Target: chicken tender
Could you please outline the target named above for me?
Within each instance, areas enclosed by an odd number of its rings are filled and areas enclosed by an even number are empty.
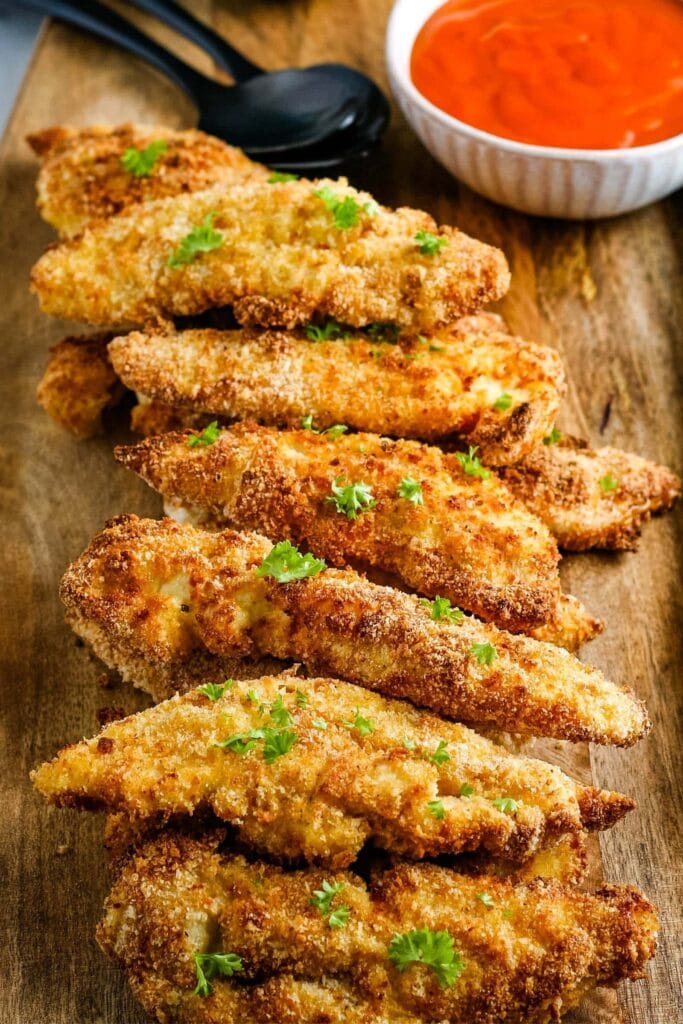
[[[100,431],[102,424],[102,414],[107,407],[115,404],[123,393],[123,388],[109,360],[106,346],[114,335],[104,333],[97,335],[67,337],[52,348],[49,362],[37,389],[37,400],[55,422],[79,439],[90,438]]]
[[[176,131],[159,126],[124,124],[119,126],[101,125],[84,128],[57,126],[28,136],[28,143],[42,161],[37,183],[37,203],[42,217],[56,229],[63,239],[79,235],[90,223],[107,218],[142,202],[206,189],[219,184],[226,188],[236,184],[267,179],[269,170],[251,161],[244,153],[216,138],[194,130]],[[156,143],[164,143],[147,174],[136,174],[126,169],[121,159],[130,147],[142,152]]]
[[[211,815],[234,826],[240,840],[279,859],[323,863],[342,868],[351,864],[367,841],[392,852],[418,858],[480,849],[522,863],[559,834],[612,825],[635,805],[627,796],[578,785],[554,765],[514,754],[466,728],[353,685],[330,679],[299,679],[287,674],[197,689],[104,727],[97,737],[70,746],[33,773],[34,785],[52,804],[119,812],[135,822],[159,822]]]
[[[391,322],[415,332],[447,324],[503,296],[509,284],[509,271],[503,253],[450,227],[438,227],[428,214],[406,208],[394,211],[377,206],[370,195],[354,190],[343,179],[219,186],[204,191],[146,202],[85,230],[80,237],[47,250],[32,270],[32,286],[45,313],[107,326],[147,320],[158,315],[185,315],[232,303],[239,323],[293,327],[327,315],[357,327],[377,322]]]
[[[326,569],[308,577],[280,583],[274,576],[255,573],[273,555],[271,542],[256,534],[221,533],[211,534],[166,520],[160,522],[124,516],[112,521],[65,574],[60,591],[71,626],[106,662],[159,699],[203,681],[218,680],[232,674],[230,658],[267,656],[303,662],[311,672],[336,676],[390,696],[404,698],[452,718],[494,725],[515,732],[630,746],[650,728],[643,704],[559,647],[503,632],[468,616],[437,615],[437,607],[389,587],[377,585],[351,571]],[[219,658],[212,666],[207,651]]]
[[[336,566],[362,563],[397,575],[406,585],[430,597],[440,596],[512,632],[528,632],[543,625],[568,648],[576,646],[575,631],[566,634],[558,570],[559,552],[547,528],[510,494],[495,476],[477,464],[412,441],[393,441],[371,434],[333,437],[308,430],[280,431],[246,422],[222,431],[210,445],[182,433],[158,436],[133,447],[116,449],[116,457],[162,494],[169,510],[178,507],[204,526],[255,529],[276,540],[284,538],[306,547]]]
[[[552,1024],[597,986],[643,977],[646,963],[655,953],[658,919],[653,905],[632,887],[607,885],[590,894],[546,880],[515,884],[494,878],[470,878],[440,866],[403,863],[372,875],[369,883],[353,872],[289,871],[222,851],[219,833],[197,840],[171,833],[146,846],[128,862],[114,884],[97,934],[102,950],[123,967],[134,993],[149,1014],[170,1024],[319,1024],[320,1020],[365,1024],[474,1024]],[[212,956],[223,954],[226,971],[211,970]],[[206,966],[209,982],[201,987],[201,974]]]
[[[680,495],[682,481],[667,468],[610,446],[593,450],[583,441],[564,436],[557,444],[539,446],[517,464],[500,470],[500,476],[517,497],[546,524],[565,550],[580,551],[596,548],[634,550],[644,524],[653,513],[669,509]]]

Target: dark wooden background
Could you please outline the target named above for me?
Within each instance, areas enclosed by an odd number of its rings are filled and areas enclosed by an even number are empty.
[[[0,442],[3,509],[1,610],[2,708],[0,839],[2,970],[0,1021],[4,1024],[136,1024],[143,1019],[119,976],[98,951],[92,935],[107,885],[98,820],[47,810],[31,792],[26,773],[40,760],[95,729],[96,709],[106,704],[135,708],[141,701],[125,688],[104,691],[97,683],[99,672],[63,624],[56,588],[64,567],[108,516],[123,511],[157,514],[156,498],[111,459],[111,436],[80,445],[55,429],[35,403],[34,391],[48,348],[67,328],[40,315],[27,286],[30,267],[52,236],[33,208],[35,164],[23,140],[26,133],[57,122],[87,123],[137,120],[189,127],[195,114],[184,96],[142,63],[75,31],[53,24],[44,32],[0,151],[0,322]],[[623,218],[599,224],[563,223],[529,218],[498,208],[458,185],[435,163],[396,113],[382,153],[353,177],[385,203],[415,205],[506,250],[514,280],[501,309],[517,332],[558,347],[569,367],[570,393],[560,424],[593,440],[627,447],[681,469],[681,358],[683,319],[681,204],[673,199]],[[637,554],[574,556],[563,567],[566,585],[607,620],[607,632],[584,652],[613,678],[633,686],[648,701],[655,729],[635,750],[621,752],[581,747],[551,751],[577,774],[636,795],[641,809],[600,841],[605,878],[640,885],[661,907],[663,935],[647,981],[630,986],[591,1001],[573,1022],[671,1024],[683,1020],[682,916],[681,674],[683,603],[679,570],[683,545],[680,511],[649,526]],[[386,84],[383,65],[383,35],[389,0],[194,1],[190,6],[251,56],[270,67],[338,59],[366,70]],[[207,72],[211,65],[190,46],[175,47]],[[169,43],[173,35],[158,27],[156,37]]]

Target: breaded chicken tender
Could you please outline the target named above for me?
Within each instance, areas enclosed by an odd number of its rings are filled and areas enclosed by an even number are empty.
[[[391,322],[415,332],[449,323],[503,296],[511,277],[503,253],[450,227],[438,227],[428,214],[406,208],[394,211],[376,205],[369,194],[356,191],[343,179],[249,184],[226,188],[223,184],[205,191],[146,202],[85,230],[81,237],[49,249],[32,269],[32,287],[46,313],[96,324],[138,323],[159,315],[183,315],[231,304],[240,324],[293,327],[327,315],[356,327],[378,322]],[[422,231],[434,236],[438,251],[423,254]]]
[[[681,481],[670,469],[610,446],[593,450],[583,441],[564,436],[557,444],[539,446],[517,464],[500,470],[500,476],[517,497],[546,524],[565,550],[582,551],[594,548],[634,550],[643,525],[654,513],[669,509],[680,495]]]
[[[251,181],[265,180],[270,172],[266,168],[253,162],[241,151],[216,138],[195,130],[174,131],[163,126],[129,124],[117,125],[99,125],[83,128],[56,126],[28,136],[27,140],[42,163],[37,182],[37,204],[43,218],[57,230],[63,239],[79,235],[90,223],[110,217],[142,202],[206,189],[219,184],[226,187]],[[125,168],[122,158],[131,147],[143,152],[149,145],[164,143],[148,173],[137,175]]]
[[[256,575],[273,546],[263,536],[228,531],[213,535],[169,520],[157,521],[126,515],[112,521],[65,573],[60,590],[70,624],[103,660],[158,699],[207,681],[217,681],[231,674],[231,658],[267,656],[304,663],[311,672],[339,677],[392,697],[404,698],[452,718],[494,725],[513,732],[620,745],[631,745],[650,728],[646,710],[638,700],[562,649],[501,631],[466,615],[459,622],[435,617],[435,607],[392,588],[377,585],[349,570],[328,570],[283,584],[271,575]],[[206,652],[218,658],[213,665]]]
[[[398,344],[386,344],[365,333],[342,330],[342,337],[315,341],[316,332],[248,331],[194,330],[134,333],[116,339],[109,348],[113,366],[127,388],[170,406],[235,419],[253,418],[265,424],[297,426],[309,415],[319,430],[340,422],[358,430],[433,441],[455,437],[481,448],[481,455],[492,465],[515,463],[550,431],[566,389],[561,361],[555,351],[511,336],[498,316],[485,314],[461,319],[452,327]]]
[[[102,414],[107,407],[115,404],[123,392],[123,387],[108,357],[107,345],[114,335],[103,333],[98,335],[76,336],[67,337],[51,349],[50,360],[36,391],[37,400],[55,422],[79,439],[89,438],[98,433],[102,425]]]
[[[240,840],[279,859],[324,863],[337,867],[349,866],[367,841],[387,851],[418,858],[480,849],[522,863],[556,836],[586,828],[608,828],[634,806],[629,797],[578,785],[557,767],[535,759],[515,755],[467,728],[347,683],[329,679],[299,679],[287,674],[195,690],[104,727],[97,737],[70,746],[33,773],[34,786],[53,804],[123,813],[134,822],[159,822],[211,815],[234,826]]]
[[[576,647],[574,633],[564,636],[557,546],[546,527],[524,507],[490,471],[459,461],[458,456],[411,441],[394,441],[371,434],[332,437],[307,430],[280,431],[245,421],[223,431],[212,444],[196,443],[196,436],[174,433],[151,438],[133,447],[116,449],[116,457],[162,494],[168,509],[179,507],[204,526],[255,529],[276,540],[287,539],[340,567],[352,562],[365,564],[397,575],[406,585],[432,598],[439,595],[505,629],[527,633],[543,625],[566,646]]]
[[[220,832],[200,840],[170,833],[142,848],[125,866],[113,886],[97,936],[103,951],[123,967],[134,993],[149,1014],[168,1024],[319,1024],[324,1020],[353,1024],[501,1024],[552,1024],[597,986],[642,978],[647,961],[654,955],[658,925],[655,908],[639,891],[627,886],[606,885],[591,894],[545,880],[515,884],[494,878],[470,878],[444,867],[405,863],[372,874],[369,883],[353,872],[289,871],[222,851]],[[212,954],[232,955],[230,977],[209,968]],[[205,966],[210,979],[207,987],[197,985]],[[325,886],[332,892],[327,908]]]

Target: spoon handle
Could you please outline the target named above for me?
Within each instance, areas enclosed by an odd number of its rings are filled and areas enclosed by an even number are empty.
[[[13,0],[14,4],[61,20],[92,32],[143,58],[163,72],[179,85],[198,103],[198,93],[210,80],[182,61],[109,8],[94,0],[23,0],[19,3]]]
[[[212,29],[197,19],[187,10],[172,0],[127,0],[133,5],[146,12],[153,15],[179,33],[196,44],[212,57],[216,64],[229,73],[236,82],[242,82],[264,72],[261,68],[251,62]]]

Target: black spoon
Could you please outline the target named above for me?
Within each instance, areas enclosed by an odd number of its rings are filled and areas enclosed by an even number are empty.
[[[233,70],[243,79],[240,85],[226,86],[204,76],[177,58],[110,9],[93,0],[24,0],[18,6],[33,9],[90,30],[139,55],[167,74],[190,95],[199,108],[199,127],[268,162],[276,164],[281,155],[296,160],[296,150],[310,147],[352,127],[356,120],[367,120],[367,111],[372,112],[369,123],[373,129],[362,141],[365,148],[376,142],[388,118],[389,109],[385,97],[367,77],[343,65],[333,64],[265,73],[228,46]],[[346,153],[337,152],[338,161],[346,159]],[[358,149],[358,140],[354,140],[353,149]],[[328,159],[336,154],[327,152]]]

